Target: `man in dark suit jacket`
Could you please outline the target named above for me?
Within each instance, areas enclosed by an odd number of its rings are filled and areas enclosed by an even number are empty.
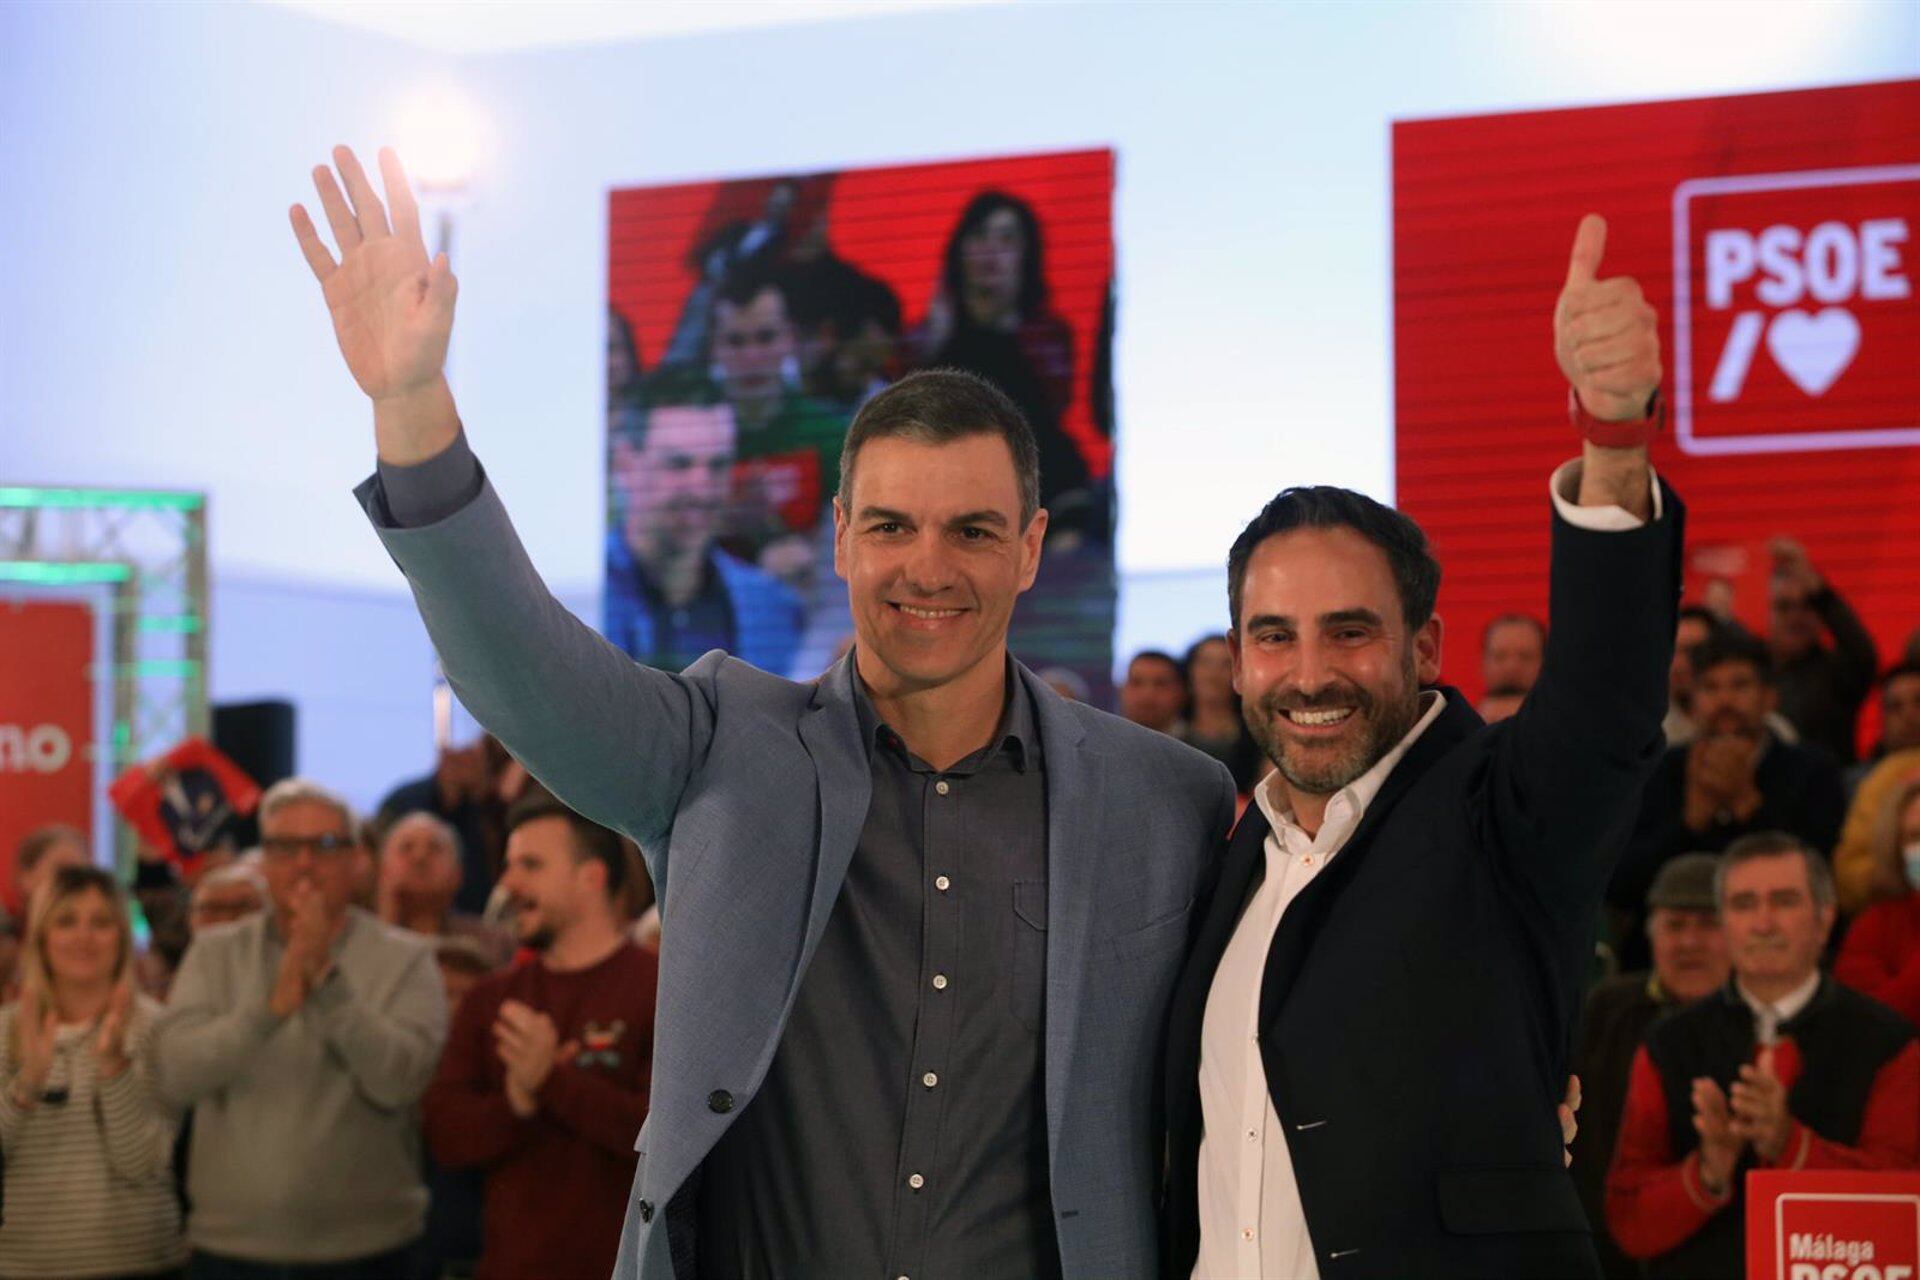
[[[1174,997],[1168,1040],[1168,1270],[1174,1276],[1597,1276],[1597,1262],[1552,1116],[1567,1069],[1602,893],[1642,784],[1658,757],[1680,586],[1681,504],[1651,473],[1644,444],[1658,422],[1656,318],[1631,279],[1596,280],[1606,225],[1593,216],[1581,224],[1555,319],[1559,360],[1574,390],[1573,419],[1587,439],[1581,459],[1555,472],[1551,611],[1544,671],[1516,716],[1486,728],[1457,689],[1437,687],[1441,626],[1432,613],[1440,572],[1414,522],[1357,494],[1331,489],[1287,490],[1238,539],[1228,561],[1236,681],[1253,731],[1277,766],[1230,844]]]

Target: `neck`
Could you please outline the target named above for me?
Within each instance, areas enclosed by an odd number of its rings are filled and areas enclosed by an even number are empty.
[[[967,292],[966,306],[970,317],[981,328],[1009,331],[1016,327],[1017,317],[1013,301],[994,289],[974,289]]]
[[[915,687],[889,670],[864,647],[855,646],[856,677],[862,680],[877,715],[902,738],[910,751],[940,771],[985,746],[999,722],[1006,700],[1006,650],[999,644],[971,668],[954,679],[935,685]]]
[[[67,1023],[78,1023],[88,1021],[101,1013],[110,999],[113,987],[113,978],[102,978],[79,983],[56,978],[52,980],[52,993],[60,1021]]]
[[[609,908],[583,917],[561,932],[541,957],[541,963],[547,969],[558,972],[569,972],[587,969],[603,961],[627,941],[626,935]]]
[[[386,915],[387,922],[408,931],[426,935],[437,936],[445,933],[449,908],[448,904],[437,899],[421,902],[402,898],[394,903],[390,914]]]
[[[735,401],[733,405],[737,426],[741,430],[757,430],[766,427],[776,415],[782,402],[782,396],[777,393],[769,396],[746,398]]]
[[[1812,969],[1785,977],[1739,976],[1738,983],[1749,995],[1766,1004],[1772,1004],[1803,986],[1813,975]]]
[[[1324,820],[1326,806],[1331,798],[1330,794],[1306,792],[1296,787],[1282,774],[1276,773],[1291,808],[1294,822],[1311,838],[1316,838]]]
[[[629,543],[639,549],[647,576],[663,600],[673,607],[684,605],[697,596],[704,580],[708,547],[705,543],[685,544],[670,542],[647,531]]]

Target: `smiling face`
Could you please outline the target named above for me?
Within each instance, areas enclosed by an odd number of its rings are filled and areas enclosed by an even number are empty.
[[[1359,778],[1400,741],[1419,717],[1419,687],[1438,678],[1441,629],[1437,616],[1415,630],[1408,627],[1387,555],[1355,529],[1302,527],[1271,536],[1254,548],[1242,586],[1240,628],[1231,638],[1236,688],[1242,697],[1249,730],[1289,784],[1308,795],[1329,795]]]
[[[723,299],[716,303],[713,354],[727,396],[738,405],[764,403],[777,399],[784,391],[784,369],[797,353],[797,336],[781,292],[767,287],[742,304]]]
[[[1482,660],[1484,681],[1488,689],[1530,689],[1538,678],[1544,660],[1544,642],[1540,630],[1530,622],[1515,619],[1502,622],[1490,628],[1485,638]]]
[[[262,823],[263,868],[275,911],[284,918],[291,911],[297,886],[308,885],[318,892],[329,919],[340,919],[353,897],[364,854],[344,817],[329,804],[299,799],[280,807]]]
[[[119,972],[123,959],[124,938],[117,906],[101,890],[90,888],[72,894],[52,906],[44,921],[43,954],[49,975],[58,982],[75,986],[90,986],[111,981]]]
[[[577,855],[573,829],[563,816],[544,816],[530,819],[515,828],[508,838],[501,881],[514,908],[514,928],[520,944],[541,952],[549,949],[584,916],[593,898],[605,899],[605,873],[599,864]]]
[[[1774,691],[1751,662],[1728,659],[1697,673],[1691,691],[1692,714],[1702,733],[1708,735],[1736,735],[1758,739],[1764,730],[1766,717],[1776,705]]]
[[[621,499],[624,531],[629,547],[641,548],[653,540],[668,548],[702,553],[718,533],[727,503],[736,439],[735,414],[727,404],[707,406],[665,405],[648,410],[624,408],[621,415],[644,415],[643,431],[615,430],[609,459]]]
[[[835,499],[835,569],[847,582],[864,679],[897,695],[941,686],[1003,659],[1007,627],[1015,601],[1035,580],[1047,516],[1040,510],[1023,529],[1020,524],[1021,498],[1011,449],[1000,435],[986,432],[932,445],[898,435],[869,439],[858,451],[848,504]]]

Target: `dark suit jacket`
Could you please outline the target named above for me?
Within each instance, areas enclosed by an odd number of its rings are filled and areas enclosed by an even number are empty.
[[[1448,705],[1388,777],[1347,845],[1286,909],[1269,954],[1258,1012],[1265,1076],[1286,1136],[1321,1277],[1597,1276],[1586,1217],[1565,1167],[1555,1109],[1563,1094],[1603,890],[1634,816],[1638,793],[1664,747],[1661,727],[1679,594],[1682,506],[1663,489],[1664,518],[1627,533],[1582,531],[1554,517],[1549,643],[1543,673],[1517,716],[1487,728],[1457,690],[1445,690]],[[1239,914],[1263,872],[1267,820],[1250,807],[1224,858],[1170,1013],[1167,1072],[1170,1169],[1166,1235],[1170,1275],[1190,1275],[1200,1239],[1195,1168],[1203,1128],[1197,1079],[1204,1002]]]

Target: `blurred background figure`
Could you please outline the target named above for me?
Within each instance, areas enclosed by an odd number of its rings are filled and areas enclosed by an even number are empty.
[[[1223,763],[1232,774],[1237,792],[1249,795],[1260,773],[1263,755],[1245,725],[1239,696],[1233,686],[1232,658],[1225,635],[1217,633],[1204,636],[1189,647],[1182,664],[1186,677],[1186,723],[1177,737]]]
[[[1125,678],[1119,690],[1120,714],[1129,721],[1178,737],[1185,729],[1183,717],[1186,707],[1186,676],[1179,660],[1168,653],[1158,650],[1142,650],[1129,661]]]
[[[0,1011],[0,1157],[5,1167],[5,1215],[0,1220],[0,1273],[11,1278],[175,1276],[187,1255],[171,1162],[176,1123],[153,1092],[146,1051],[160,1007],[134,989],[134,940],[125,897],[110,873],[89,866],[63,865],[40,880],[29,903],[21,998]]]
[[[84,836],[78,829],[61,822],[36,827],[21,839],[15,849],[5,908],[0,910],[0,999],[9,999],[17,992],[19,954],[27,906],[36,888],[62,866],[87,866],[91,860]]]
[[[1051,309],[1040,223],[1028,202],[997,190],[976,194],[963,210],[944,253],[940,287],[915,338],[923,366],[963,368],[987,378],[1014,400],[1032,429],[1040,451],[1041,505],[1050,512],[1048,539],[1070,533],[1104,544],[1111,536],[1109,506],[1104,487],[1093,485],[1085,457],[1061,424],[1076,387],[1071,327]]]
[[[1691,698],[1698,735],[1689,743],[1669,748],[1644,791],[1639,819],[1616,869],[1608,895],[1609,904],[1630,923],[1618,938],[1623,964],[1639,968],[1647,962],[1643,936],[1636,922],[1640,905],[1659,867],[1684,851],[1722,851],[1741,836],[1760,831],[1787,831],[1825,855],[1833,846],[1845,809],[1838,762],[1821,747],[1782,742],[1770,733],[1766,716],[1775,704],[1768,648],[1743,632],[1724,627],[1690,652],[1694,676]]]
[[[1848,929],[1834,967],[1835,978],[1894,1009],[1910,1021],[1920,1025],[1920,771],[1885,796],[1877,816],[1870,857],[1866,905]]]
[[[1880,682],[1880,739],[1862,760],[1846,771],[1846,782],[1850,796],[1877,766],[1891,757],[1920,751],[1920,662],[1904,661],[1887,670]]]
[[[192,892],[189,920],[192,931],[196,935],[208,928],[242,919],[264,909],[269,898],[266,879],[259,869],[257,855],[216,869],[200,877]]]
[[[1646,931],[1651,947],[1652,967],[1602,979],[1588,994],[1576,1043],[1574,1072],[1581,1081],[1582,1104],[1571,1152],[1573,1177],[1595,1231],[1595,1245],[1609,1280],[1639,1280],[1640,1264],[1623,1254],[1604,1229],[1604,1184],[1627,1093],[1629,1068],[1648,1027],[1665,1012],[1713,993],[1725,984],[1731,969],[1712,887],[1718,857],[1704,853],[1687,853],[1663,865],[1646,897]]]
[[[461,1000],[441,1063],[422,1106],[433,1156],[448,1169],[480,1171],[485,1181],[480,1280],[513,1280],[533,1276],[602,1276],[612,1271],[635,1168],[634,1138],[647,1114],[658,962],[628,937],[629,916],[622,901],[629,867],[627,850],[615,835],[542,795],[517,806],[509,820],[508,866],[501,884],[515,898],[518,938],[534,957],[509,971],[484,978]]]
[[[195,1111],[186,1182],[192,1280],[275,1280],[290,1275],[325,1275],[332,1280],[388,1280],[412,1275],[427,1208],[416,1105],[436,1064],[447,1028],[443,985],[428,943],[387,925],[352,903],[365,855],[355,816],[339,795],[307,779],[289,778],[268,789],[258,809],[270,909],[199,935],[187,952],[154,1039],[155,1079],[163,1102]]]
[[[1653,1024],[1633,1060],[1621,1127],[1606,1189],[1606,1222],[1625,1254],[1644,1261],[1650,1276],[1744,1276],[1744,1170],[1751,1168],[1832,1169],[1913,1168],[1920,1164],[1920,1050],[1913,1026],[1889,1009],[1824,976],[1818,966],[1837,912],[1826,858],[1789,834],[1760,831],[1728,847],[1717,870],[1716,898],[1734,975],[1725,994],[1696,1001]]]
[[[432,774],[396,786],[378,805],[376,824],[384,830],[406,813],[430,812],[452,826],[458,834],[462,861],[461,883],[453,905],[462,912],[477,914],[484,910],[490,890],[498,876],[504,844],[504,819],[507,808],[519,797],[530,779],[526,772],[489,733],[464,747],[446,746],[440,749]]]
[[[512,957],[512,937],[479,917],[454,909],[463,873],[458,834],[447,822],[430,813],[418,812],[403,816],[388,829],[379,849],[375,913],[390,925],[432,938],[459,937],[471,940],[487,955],[489,968],[500,967]]]
[[[1481,654],[1481,674],[1484,688],[1490,692],[1500,690],[1517,691],[1522,697],[1537,681],[1544,658],[1546,627],[1541,621],[1530,615],[1516,612],[1500,615],[1487,624],[1482,633]]]
[[[1774,658],[1781,713],[1797,728],[1803,740],[1823,747],[1844,763],[1856,759],[1855,731],[1859,711],[1873,685],[1879,662],[1873,639],[1854,611],[1814,567],[1804,547],[1794,539],[1778,536],[1769,544],[1774,563],[1770,585],[1771,628],[1768,637]]]

